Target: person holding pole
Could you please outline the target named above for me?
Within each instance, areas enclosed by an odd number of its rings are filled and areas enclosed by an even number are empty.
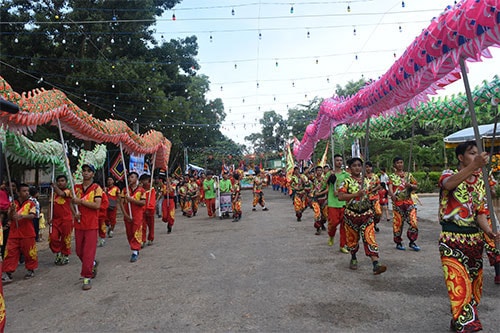
[[[162,187],[162,193],[163,197],[162,204],[162,221],[167,223],[167,233],[171,233],[175,220],[175,204],[174,200],[175,194],[175,184],[171,184],[171,178],[167,177]]]
[[[72,195],[70,190],[67,185],[68,181],[66,175],[59,175],[56,179],[56,184],[51,183],[52,188],[54,191],[49,208],[48,214],[49,218],[49,228],[52,232],[49,232],[49,246],[51,250],[55,255],[54,261],[55,265],[65,265],[69,263],[69,256],[71,253],[71,238],[73,230],[73,215],[75,214],[73,206],[71,204]]]
[[[24,279],[29,279],[35,276],[34,271],[38,266],[38,258],[35,237],[36,237],[32,219],[36,217],[36,209],[35,205],[29,198],[29,186],[26,184],[20,184],[18,188],[18,199],[14,201],[9,210],[9,216],[11,221],[9,237],[7,241],[7,245],[3,267],[3,273],[2,280],[4,283],[12,281],[12,275],[18,266],[20,253],[25,257],[25,265],[27,272]]]
[[[109,203],[107,211],[106,222],[107,227],[108,227],[107,231],[107,235],[109,238],[113,238],[114,229],[116,224],[117,204],[118,196],[120,192],[119,187],[115,185],[115,181],[113,177],[109,176],[106,181],[106,195],[107,193]]]
[[[142,248],[147,241],[147,246],[153,245],[154,239],[155,210],[156,202],[156,192],[155,188],[151,186],[151,176],[147,174],[144,174],[140,176],[139,180],[143,187],[145,191],[145,196],[146,200],[143,218],[142,231]]]
[[[458,170],[444,170],[439,180],[440,191],[439,208],[439,218],[442,229],[439,239],[439,250],[446,284],[451,305],[452,318],[449,328],[457,332],[474,332],[482,329],[482,325],[478,317],[477,308],[482,295],[484,234],[498,242],[500,241],[500,233],[493,231],[487,220],[489,212],[486,202],[486,191],[484,181],[481,174],[478,170],[488,163],[488,156],[486,152],[480,154],[475,141],[468,141],[458,145],[455,150],[455,154],[459,163]]]
[[[146,201],[145,189],[139,185],[138,180],[139,177],[137,172],[132,171],[127,175],[128,185],[122,190],[119,202],[120,208],[123,213],[127,237],[132,253],[130,258],[130,262],[135,262],[138,260],[139,252],[141,248],[142,236],[142,230],[143,218]]]
[[[82,290],[88,290],[92,288],[91,282],[97,273],[97,267],[98,263],[95,259],[98,235],[99,221],[99,211],[101,204],[103,190],[98,184],[94,182],[95,168],[92,164],[84,164],[82,167],[82,173],[83,183],[74,185],[74,196],[71,202],[76,205],[75,210],[76,212],[74,221],[75,237],[75,251],[81,262],[81,276],[83,279]]]

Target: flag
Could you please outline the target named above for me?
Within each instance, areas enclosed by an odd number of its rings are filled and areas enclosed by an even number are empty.
[[[329,142],[327,141],[326,147],[323,155],[321,160],[319,164],[319,166],[324,167],[327,163],[327,157],[329,145]]]
[[[287,144],[286,163],[286,178],[288,182],[291,180],[291,177],[293,173],[294,167],[294,161],[290,146],[291,145]]]
[[[179,166],[175,169],[174,173],[173,173],[176,178],[182,178],[182,170],[180,166]]]
[[[110,172],[115,178],[115,179],[119,181],[124,179],[124,177],[125,171],[121,160],[121,156],[119,155],[118,155],[113,162],[111,167]]]

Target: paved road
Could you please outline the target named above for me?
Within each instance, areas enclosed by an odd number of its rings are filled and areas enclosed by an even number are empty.
[[[238,332],[242,331],[261,332],[447,332],[450,318],[448,301],[437,249],[439,227],[436,222],[437,197],[421,196],[422,204],[419,208],[421,252],[397,251],[393,245],[390,222],[383,221],[377,239],[381,249],[381,261],[388,265],[388,272],[378,276],[372,274],[370,260],[360,254],[358,271],[348,270],[349,256],[338,252],[338,238],[333,247],[328,247],[326,234],[315,236],[312,224],[312,211],[307,210],[302,222],[296,222],[290,199],[267,188],[265,193],[270,211],[251,211],[250,192],[244,192],[243,218],[240,223],[208,218],[203,207],[198,216],[188,220],[178,214],[173,234],[167,235],[164,224],[157,220],[155,245],[144,248],[137,263],[129,263],[130,254],[122,223],[118,224],[115,236],[102,248],[98,248],[99,272],[90,291],[82,291],[79,276],[80,264],[74,254],[68,266],[56,267],[46,243],[40,244],[40,266],[33,280],[22,280],[25,268],[21,268],[14,274],[15,282],[4,287],[7,309],[7,332]],[[488,266],[485,270],[484,296],[479,311],[486,332],[495,332],[500,318],[499,287],[493,284],[493,269]]]

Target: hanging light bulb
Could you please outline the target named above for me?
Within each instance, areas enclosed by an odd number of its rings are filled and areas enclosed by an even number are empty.
[[[112,43],[110,44],[114,44],[115,40],[114,41],[114,37],[112,37],[110,42]]]
[[[115,88],[115,84],[112,84],[111,88],[112,86],[113,90]]]
[[[358,60],[358,55],[355,55],[355,60]]]
[[[355,37],[357,32],[355,26],[353,30],[353,34]]]
[[[77,87],[79,85],[79,81],[76,81],[75,85],[76,84]]]
[[[293,81],[292,83],[292,87],[295,87],[295,83]]]
[[[257,81],[256,87],[259,88],[259,83]]]
[[[234,7],[231,11],[232,16],[236,15],[235,14],[235,12]]]
[[[237,69],[237,64],[234,64],[234,69]]]
[[[402,32],[402,26],[400,24],[399,28],[399,32]]]
[[[403,0],[401,4],[403,9],[404,7],[405,9],[405,3]]]
[[[213,38],[211,34],[209,38],[210,42],[213,42]]]
[[[317,60],[316,58],[315,63],[318,64],[319,62],[318,58]]]
[[[66,42],[65,38],[63,38],[62,43],[62,44],[66,44]]]
[[[277,60],[276,59],[275,66],[278,67],[278,65],[279,65]]]
[[[307,31],[307,38],[310,38],[310,33],[311,32]]]
[[[293,4],[290,9],[290,14],[293,14],[294,13],[294,9]]]
[[[394,58],[396,58],[396,53],[393,53]]]
[[[330,84],[330,79],[329,78],[326,79],[328,84],[329,82]]]
[[[18,38],[16,37],[15,36],[14,42],[17,43],[19,42]]]
[[[262,39],[262,35],[260,31],[258,36],[259,38],[260,41]]]
[[[176,16],[174,12],[172,15],[172,20],[175,21],[176,20]]]
[[[223,91],[223,86],[220,86],[220,90]]]
[[[351,10],[349,3],[347,7],[347,12],[349,12],[350,14]]]

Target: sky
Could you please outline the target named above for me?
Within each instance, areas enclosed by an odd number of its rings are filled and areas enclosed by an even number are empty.
[[[262,131],[259,122],[265,111],[274,110],[286,119],[288,110],[299,105],[307,105],[315,97],[325,98],[333,96],[337,84],[344,87],[347,82],[362,79],[376,79],[385,73],[424,28],[449,5],[453,5],[453,1],[431,0],[411,0],[405,1],[387,0],[319,1],[307,0],[293,1],[237,0],[233,1],[211,0],[183,0],[174,10],[166,12],[156,23],[156,38],[168,40],[197,35],[199,48],[197,59],[201,67],[198,73],[209,76],[210,86],[209,99],[222,98],[227,116],[220,131],[237,143],[249,145],[244,139],[247,135]],[[477,63],[469,63],[469,80],[472,88],[500,73],[500,49],[491,47],[493,58]],[[440,91],[439,96],[455,94],[464,90],[463,80],[459,80]],[[292,133],[299,137],[303,133]]]

